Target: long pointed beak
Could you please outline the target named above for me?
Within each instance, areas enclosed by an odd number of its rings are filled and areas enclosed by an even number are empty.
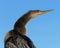
[[[47,13],[52,11],[54,10],[47,10],[42,12]]]
[[[53,11],[54,10],[44,10],[46,11],[41,11],[38,13],[43,14]]]

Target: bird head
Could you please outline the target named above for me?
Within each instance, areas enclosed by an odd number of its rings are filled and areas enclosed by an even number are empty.
[[[33,18],[39,15],[47,13],[53,11],[51,10],[47,10],[43,11],[39,10],[31,10],[28,12],[31,17]]]

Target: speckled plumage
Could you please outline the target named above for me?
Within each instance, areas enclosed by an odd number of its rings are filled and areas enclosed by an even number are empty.
[[[29,39],[26,35],[26,27],[25,26],[29,20],[37,16],[38,15],[40,15],[50,11],[50,10],[43,11],[37,10],[31,10],[25,14],[20,18],[17,20],[14,26],[14,29],[10,31],[6,34],[4,42],[5,44],[4,43],[4,48],[36,48],[31,40],[32,39]]]

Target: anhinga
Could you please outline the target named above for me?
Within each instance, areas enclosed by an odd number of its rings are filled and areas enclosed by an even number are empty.
[[[5,44],[4,43],[4,48],[36,48],[31,40],[32,39],[29,39],[26,35],[26,27],[25,26],[29,20],[34,18],[35,17],[39,15],[44,14],[51,11],[52,10],[47,10],[43,11],[39,10],[31,10],[29,11],[20,18],[18,19],[14,26],[14,29],[10,31],[6,34],[4,42]]]

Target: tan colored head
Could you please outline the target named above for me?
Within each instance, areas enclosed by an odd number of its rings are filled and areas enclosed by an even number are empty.
[[[53,10],[47,10],[43,11],[39,10],[30,10],[29,13],[29,15],[33,18],[39,15],[47,13]]]

